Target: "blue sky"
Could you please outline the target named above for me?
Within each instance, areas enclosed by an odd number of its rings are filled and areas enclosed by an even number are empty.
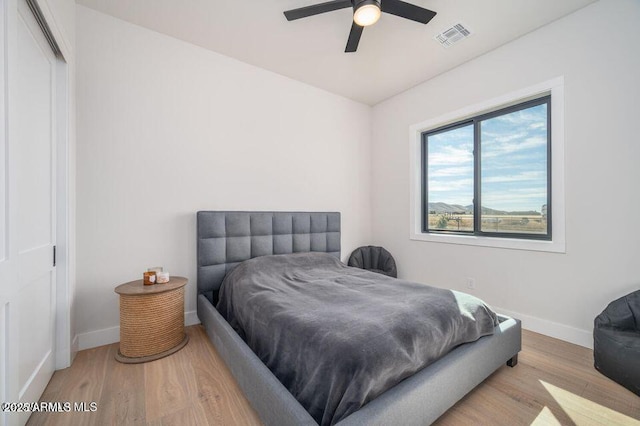
[[[547,104],[542,104],[534,107],[493,118],[481,122],[482,202],[483,206],[499,210],[512,211],[521,211],[532,210],[540,212],[542,205],[546,203],[547,150],[546,146],[547,128],[546,122]],[[428,137],[428,176],[429,202],[442,202],[466,206],[473,203],[473,125],[470,125],[433,135]]]

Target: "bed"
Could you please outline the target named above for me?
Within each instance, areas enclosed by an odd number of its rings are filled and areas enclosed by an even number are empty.
[[[340,213],[276,212],[242,212],[202,211],[197,213],[198,269],[198,290],[197,303],[198,315],[209,337],[231,371],[243,391],[263,422],[268,425],[318,425],[316,421],[276,377],[215,308],[222,282],[241,262],[263,256],[296,253],[319,252],[340,258]],[[340,425],[403,424],[427,424],[434,421],[468,392],[505,363],[514,367],[521,347],[520,321],[499,315],[492,335],[458,346],[440,359],[400,382],[336,423]]]

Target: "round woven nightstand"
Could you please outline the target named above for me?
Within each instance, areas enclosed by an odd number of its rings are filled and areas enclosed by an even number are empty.
[[[184,329],[184,288],[188,280],[183,277],[174,276],[168,283],[144,286],[142,280],[131,281],[116,287],[115,292],[120,295],[120,347],[115,359],[124,363],[140,363],[155,360],[169,355],[176,352],[186,345],[188,338]]]

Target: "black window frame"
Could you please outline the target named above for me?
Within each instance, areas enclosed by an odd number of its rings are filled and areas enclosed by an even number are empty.
[[[484,113],[440,127],[422,132],[421,137],[421,213],[422,233],[431,234],[467,235],[493,238],[505,238],[527,240],[552,240],[552,167],[551,100],[550,94]],[[547,104],[547,234],[487,231],[481,231],[481,151],[482,145],[480,127],[482,121],[537,106]],[[474,231],[452,230],[429,230],[428,225],[428,182],[427,177],[428,137],[473,124],[474,143],[473,154],[474,169],[473,173],[474,179],[473,186],[474,192],[473,207]]]

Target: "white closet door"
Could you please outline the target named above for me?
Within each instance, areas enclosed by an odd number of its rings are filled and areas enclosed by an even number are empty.
[[[4,378],[0,379],[5,402],[33,402],[38,400],[54,372],[56,295],[53,256],[55,241],[55,81],[56,59],[40,28],[24,0],[18,0],[15,22],[15,49],[9,51],[8,98],[7,122],[9,127],[8,142],[4,163],[10,185],[5,185],[3,206],[8,225],[4,237],[4,258],[0,257],[0,276],[14,275],[13,279],[1,283],[0,299],[3,319]],[[6,424],[24,424],[30,414],[9,414],[5,419]]]

